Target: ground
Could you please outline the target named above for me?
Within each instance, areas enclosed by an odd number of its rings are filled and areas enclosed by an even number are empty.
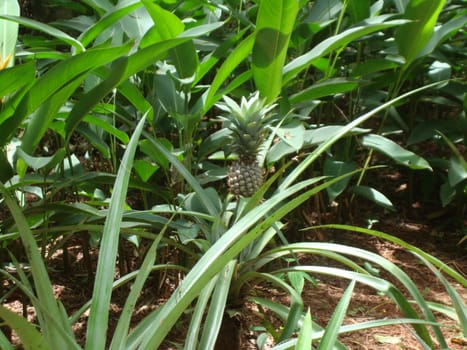
[[[467,271],[467,246],[459,243],[460,238],[457,225],[446,224],[446,217],[433,221],[428,221],[424,215],[414,215],[409,219],[406,214],[385,213],[381,214],[373,224],[373,228],[392,234],[418,247],[440,259],[465,276]],[[427,300],[449,304],[449,297],[438,279],[425,267],[420,264],[416,257],[395,244],[378,238],[350,232],[331,232],[321,233],[305,231],[300,239],[341,243],[373,251],[395,263],[405,271],[416,284]],[[92,288],[88,281],[87,271],[95,264],[96,251],[92,251],[88,261],[83,255],[79,242],[71,239],[68,249],[70,265],[67,272],[63,271],[63,258],[59,252],[50,262],[50,272],[56,297],[60,298],[69,312],[75,312],[91,296]],[[378,350],[421,349],[409,326],[399,325],[390,327],[374,328],[342,335],[339,339],[352,350]],[[318,324],[325,326],[347,285],[348,281],[322,276],[315,276],[317,285],[306,284],[302,296],[314,319]],[[401,317],[401,314],[389,298],[378,294],[368,286],[356,285],[345,323],[350,324],[377,319]],[[252,327],[262,322],[253,306],[246,302],[238,311],[234,319],[228,320],[223,328],[217,349],[227,350],[250,349],[257,349],[255,340],[258,334]],[[170,293],[170,288],[155,290],[147,287],[140,300],[134,322],[156,308]],[[460,350],[467,348],[467,342],[455,322],[444,316],[438,315],[443,325],[443,331],[451,349]],[[258,285],[254,287],[256,294],[271,297],[287,305],[289,301],[286,294],[267,285]],[[110,321],[110,328],[114,327],[128,290],[120,290],[114,293]],[[183,341],[184,326],[183,323],[169,335],[171,341],[165,343],[163,349],[176,349],[175,343]],[[22,297],[14,292],[4,304],[19,313],[23,312]],[[333,264],[321,257],[313,256],[299,256],[301,264]],[[82,317],[74,328],[77,338],[84,344],[86,317]],[[463,298],[467,301],[467,290],[460,285],[451,281],[453,285]],[[26,304],[24,311],[32,322],[35,318],[34,309]],[[271,315],[270,321],[272,325],[278,323]],[[390,276],[381,271],[383,277],[390,279]],[[361,220],[360,225],[368,221]],[[359,221],[355,216],[352,220]]]

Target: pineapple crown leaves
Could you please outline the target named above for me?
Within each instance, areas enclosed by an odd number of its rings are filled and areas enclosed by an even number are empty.
[[[271,118],[269,112],[277,105],[275,104],[266,105],[266,100],[260,98],[258,90],[248,100],[244,95],[239,106],[234,100],[227,96],[223,96],[224,103],[219,103],[215,105],[220,109],[231,114],[231,117],[220,117],[225,120],[234,122],[236,119],[239,123],[246,124],[257,122],[264,124]]]
[[[242,97],[240,105],[227,96],[224,96],[224,102],[216,104],[218,108],[228,113],[226,116],[219,117],[224,123],[225,127],[230,130],[231,150],[244,156],[255,157],[258,150],[263,141],[264,134],[267,126],[275,120],[274,115],[269,112],[277,105],[275,104],[266,104],[265,99],[260,99],[259,92],[255,92],[249,99]]]

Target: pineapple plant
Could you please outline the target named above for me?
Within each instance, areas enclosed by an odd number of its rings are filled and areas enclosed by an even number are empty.
[[[237,196],[251,197],[261,185],[263,180],[263,171],[262,167],[258,161],[258,154],[263,143],[268,127],[272,122],[270,111],[276,106],[274,105],[267,105],[264,100],[259,97],[259,93],[257,92],[248,99],[243,97],[239,106],[232,98],[224,96],[224,102],[216,105],[228,114],[221,116],[224,126],[230,130],[229,138],[230,142],[230,151],[238,156],[238,159],[233,162],[229,167],[227,183],[229,187],[230,192]]]

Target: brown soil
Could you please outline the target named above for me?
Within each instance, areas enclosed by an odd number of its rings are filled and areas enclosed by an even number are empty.
[[[452,230],[453,224],[445,225],[446,220],[430,221],[423,219],[407,219],[391,214],[381,214],[374,228],[394,235],[418,247],[440,259],[466,277],[467,270],[467,247],[465,243],[458,244],[462,236],[462,229]],[[450,299],[439,280],[411,254],[395,244],[376,238],[357,233],[343,232],[304,232],[297,239],[326,241],[345,244],[373,251],[395,263],[405,271],[416,284],[427,300],[450,304]],[[84,256],[82,248],[83,237],[77,236],[70,240],[68,248],[68,264],[63,264],[62,250],[58,251],[49,262],[50,273],[56,297],[60,299],[70,314],[78,310],[92,295],[92,277],[88,272],[94,270],[97,254],[96,250],[91,250],[89,257]],[[410,325],[375,328],[341,335],[339,339],[352,350],[376,350],[423,349],[416,340]],[[247,303],[235,310],[235,317],[230,319],[226,316],[226,322],[222,329],[219,343],[216,349],[229,350],[245,349],[250,350],[256,349],[256,339],[260,332],[253,327],[264,324],[264,320],[255,305]],[[317,284],[306,283],[302,298],[310,309],[314,321],[325,327],[348,284],[345,280],[321,276],[315,276]],[[344,324],[351,324],[385,318],[397,318],[402,316],[399,310],[388,297],[380,295],[367,286],[357,284]],[[133,321],[135,324],[151,311],[158,307],[169,295],[178,281],[178,276],[153,276],[138,303]],[[435,314],[441,324],[450,349],[455,350],[467,349],[467,340],[463,338],[461,330],[455,322],[443,315]],[[14,292],[3,304],[20,314],[24,313],[31,322],[35,322],[35,315],[33,307],[23,303],[24,299],[19,292]],[[116,324],[128,290],[122,289],[114,292],[110,312],[110,333]],[[258,285],[253,287],[255,295],[273,298],[285,305],[290,304],[286,294],[273,288],[269,285]],[[169,335],[169,339],[161,349],[177,349],[176,344],[183,344],[183,335],[187,325],[182,320]],[[85,314],[74,326],[75,334],[80,343],[84,344],[85,338],[87,316]],[[299,256],[300,263],[314,265],[329,265],[334,263],[316,256]],[[460,295],[467,301],[467,289],[455,282],[450,281]],[[279,322],[266,311],[266,319],[272,327],[279,327]],[[381,276],[391,281],[391,276],[382,271]],[[354,213],[353,221],[364,225],[364,220],[355,219]],[[4,290],[13,286],[4,281]],[[336,212],[330,221],[335,223]],[[320,218],[312,213],[309,217]],[[17,342],[13,331],[12,339]],[[418,218],[424,215],[411,215]],[[270,344],[275,344],[271,338]]]

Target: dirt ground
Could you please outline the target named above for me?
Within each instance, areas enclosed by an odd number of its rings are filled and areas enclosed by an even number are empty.
[[[457,226],[443,224],[443,220],[429,222],[414,215],[415,219],[409,219],[402,214],[381,214],[374,228],[394,235],[418,247],[442,260],[464,276],[467,274],[467,247],[465,243],[458,244],[461,237]],[[299,239],[340,243],[373,251],[395,263],[405,271],[416,284],[427,300],[449,304],[449,297],[438,279],[412,255],[397,245],[377,238],[357,233],[343,232],[329,232],[321,233],[305,231]],[[96,252],[91,251],[90,257],[84,256],[78,240],[71,240],[68,249],[68,265],[65,273],[62,254],[55,254],[50,263],[50,273],[56,297],[61,299],[69,313],[76,311],[91,297],[92,285],[88,280],[88,270],[95,267]],[[341,335],[339,340],[353,350],[410,350],[422,349],[416,340],[410,326],[404,325],[376,328]],[[302,296],[315,322],[325,327],[348,284],[348,281],[322,276],[313,276],[316,280],[316,284],[306,283]],[[225,324],[217,349],[228,350],[244,349],[249,350],[257,349],[256,340],[259,333],[253,328],[263,322],[253,304],[245,303],[238,311],[237,316]],[[380,295],[370,288],[357,283],[345,322],[351,324],[378,319],[401,317],[401,313],[388,297]],[[146,289],[138,304],[134,320],[135,323],[163,302],[170,294],[172,288],[161,288],[155,292],[153,287]],[[467,339],[463,338],[461,330],[452,320],[440,314],[436,314],[443,326],[443,331],[451,350],[467,350]],[[31,323],[35,321],[34,307],[22,303],[23,299],[19,293],[13,293],[4,304],[10,309],[26,314]],[[118,290],[114,293],[110,316],[110,333],[115,325],[127,294],[128,290]],[[289,301],[286,294],[266,285],[258,285],[254,287],[257,295],[271,297],[288,305]],[[185,324],[182,321],[170,335],[168,340],[161,349],[177,349],[176,344],[182,343]],[[84,343],[87,316],[83,316],[74,326],[77,339]],[[300,263],[314,265],[332,264],[317,256],[300,256]],[[467,289],[456,283],[452,282],[457,291],[467,300]],[[159,284],[157,276],[151,282],[153,286]],[[271,316],[269,322],[274,325],[278,322]],[[390,279],[389,275],[382,271],[381,276]],[[451,227],[457,227],[457,233],[452,231]],[[15,340],[14,332],[11,339]]]

